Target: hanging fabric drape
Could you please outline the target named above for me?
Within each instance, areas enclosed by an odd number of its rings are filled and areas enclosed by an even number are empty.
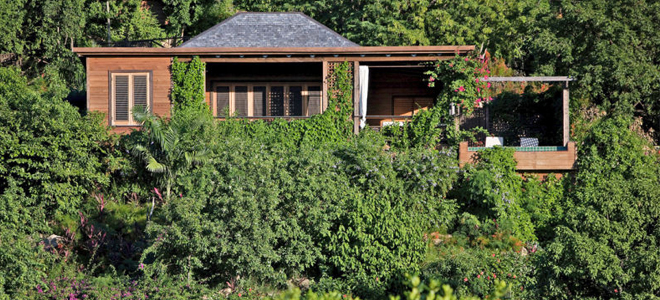
[[[360,87],[359,85],[360,97],[359,109],[360,117],[360,129],[363,129],[366,125],[367,105],[367,101],[369,81],[369,66],[359,66],[359,81]]]

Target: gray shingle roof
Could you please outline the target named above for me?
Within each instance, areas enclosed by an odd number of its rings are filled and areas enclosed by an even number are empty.
[[[239,13],[205,31],[178,47],[355,47],[359,46],[330,29],[302,13]]]

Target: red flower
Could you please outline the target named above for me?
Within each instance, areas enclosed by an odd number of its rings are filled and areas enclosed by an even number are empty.
[[[460,86],[458,90],[462,92],[466,90],[465,89],[463,86]]]
[[[495,257],[495,253],[494,254],[493,252],[492,257]]]
[[[618,293],[618,289],[614,289],[614,292],[617,293]]]
[[[467,276],[465,279],[464,277],[464,282],[467,282],[468,280]]]
[[[480,278],[480,275],[478,273],[477,278]]]

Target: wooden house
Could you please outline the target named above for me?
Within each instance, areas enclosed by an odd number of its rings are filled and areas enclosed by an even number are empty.
[[[238,13],[177,47],[173,48],[124,48],[106,47],[73,49],[84,62],[87,75],[87,110],[105,112],[107,123],[116,132],[126,132],[138,127],[131,114],[133,106],[144,105],[157,115],[167,116],[171,110],[170,91],[171,86],[170,69],[174,57],[186,61],[197,55],[206,64],[205,81],[206,100],[216,118],[224,118],[228,113],[249,119],[306,118],[323,112],[328,106],[328,76],[340,62],[349,62],[352,68],[354,87],[354,131],[366,126],[378,127],[410,118],[417,109],[432,106],[439,90],[429,88],[423,80],[424,72],[430,67],[422,63],[448,59],[473,51],[475,46],[439,46],[375,47],[359,46],[302,13]]]

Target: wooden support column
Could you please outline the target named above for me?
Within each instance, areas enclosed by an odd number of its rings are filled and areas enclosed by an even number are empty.
[[[562,97],[562,103],[563,125],[563,145],[567,146],[570,138],[570,121],[569,98],[569,82],[565,80]]]
[[[359,78],[359,62],[355,61],[353,65],[353,105],[354,110],[353,115],[353,128],[354,134],[358,134],[360,129],[359,126],[360,121],[359,112],[359,105],[360,105],[359,101],[360,97]]]
[[[328,74],[328,62],[329,61],[326,60],[322,61],[322,112],[323,112],[327,109],[328,105]]]

